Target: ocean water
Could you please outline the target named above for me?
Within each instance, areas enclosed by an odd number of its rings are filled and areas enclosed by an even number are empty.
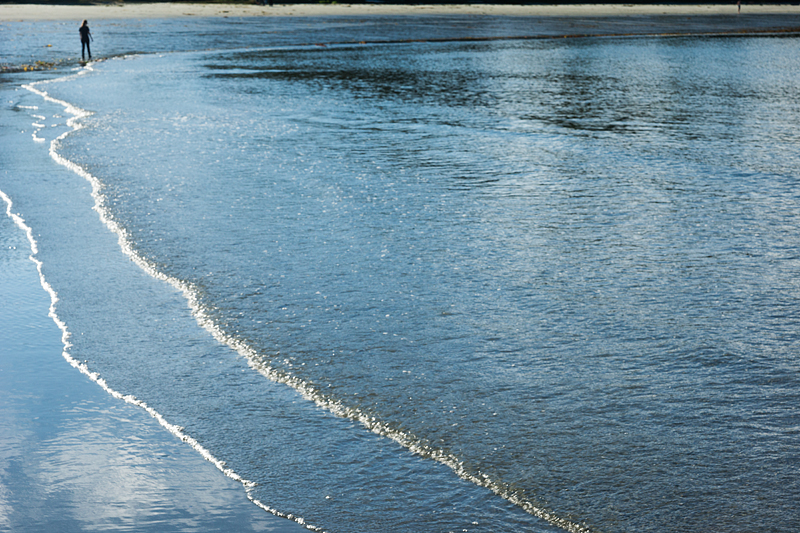
[[[262,34],[242,32],[239,48],[228,42],[202,50],[182,33],[173,52],[117,55],[81,68],[27,77],[2,88],[5,119],[30,148],[3,157],[48,160],[72,172],[1,175],[0,189],[12,198],[35,235],[42,272],[58,299],[55,310],[73,363],[113,393],[148,409],[170,431],[237,480],[256,505],[317,531],[793,531],[800,517],[800,312],[800,133],[800,41],[795,37],[704,37],[351,43],[342,38],[307,44],[295,38],[265,45]],[[154,40],[169,48],[166,29]]]

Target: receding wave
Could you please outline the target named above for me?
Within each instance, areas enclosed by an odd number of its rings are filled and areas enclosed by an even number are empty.
[[[282,512],[269,506],[253,496],[252,490],[256,485],[226,466],[226,463],[213,455],[195,439],[184,432],[184,428],[170,423],[157,411],[133,395],[127,395],[115,390],[97,373],[90,370],[86,364],[75,359],[70,353],[71,344],[70,339],[71,334],[65,322],[60,319],[56,311],[58,296],[56,292],[46,279],[42,271],[43,263],[36,258],[38,247],[31,228],[27,225],[22,217],[12,211],[12,200],[0,190],[0,196],[7,204],[6,214],[26,233],[32,251],[31,260],[36,264],[41,284],[50,297],[49,315],[62,332],[62,342],[64,346],[62,355],[69,364],[87,376],[109,394],[115,398],[143,409],[154,418],[173,435],[193,448],[205,459],[210,462],[226,476],[242,484],[248,497],[254,504],[273,515],[291,520],[313,531],[324,531],[320,528],[306,523],[303,518]],[[69,134],[82,128],[79,120],[92,114],[67,102],[52,97],[45,91],[38,89],[35,85],[67,80],[74,76],[82,75],[92,70],[90,65],[75,75],[24,85],[24,88],[41,96],[48,101],[64,106],[66,112],[74,116],[66,122],[71,129],[52,141],[49,151],[51,157],[58,163],[68,168],[89,181],[92,187],[92,196],[95,201],[94,209],[99,213],[101,220],[110,230],[118,235],[118,240],[123,252],[148,273],[156,278],[167,282],[182,291],[189,301],[193,311],[199,310],[194,297],[195,292],[190,285],[165,275],[156,270],[153,265],[134,251],[127,233],[108,213],[104,206],[104,197],[100,191],[102,186],[99,180],[76,164],[60,156],[57,151],[61,141]],[[209,321],[202,318],[200,313],[195,312],[199,324]]]

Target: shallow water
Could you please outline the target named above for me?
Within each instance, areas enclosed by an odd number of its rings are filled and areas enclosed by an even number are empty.
[[[72,334],[70,351],[116,390],[145,402],[249,482],[249,494],[274,511],[327,531],[515,531],[520,530],[701,531],[791,530],[798,518],[798,270],[798,46],[797,38],[651,39],[303,46],[145,55],[104,61],[79,75],[34,87],[92,113],[55,150],[97,181],[99,210],[121,233],[134,261],[128,261],[92,211],[89,182],[75,173],[74,183],[35,182],[25,187],[48,206],[35,215],[46,275],[61,298],[57,310]],[[64,114],[63,107],[28,92],[12,105],[21,112],[35,101],[45,117]],[[136,262],[173,285],[146,276]]]

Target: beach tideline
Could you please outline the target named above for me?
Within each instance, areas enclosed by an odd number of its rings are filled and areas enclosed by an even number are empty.
[[[192,16],[196,17],[305,16],[370,15],[452,15],[457,14],[507,16],[574,16],[587,17],[641,15],[724,15],[737,14],[736,2],[707,5],[665,5],[601,4],[547,5],[469,4],[402,5],[362,3],[358,4],[339,3],[333,4],[285,4],[276,2],[273,6],[250,4],[236,4],[166,3],[134,3],[80,6],[74,5],[0,4],[0,20],[62,20],[85,19],[160,18]],[[800,14],[800,5],[750,5],[745,3],[742,7],[742,14]]]

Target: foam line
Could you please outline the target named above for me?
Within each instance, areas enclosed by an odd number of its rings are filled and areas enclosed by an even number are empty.
[[[83,177],[91,184],[95,210],[104,224],[117,236],[121,251],[152,277],[164,281],[182,293],[197,323],[220,342],[228,346],[244,358],[250,367],[272,381],[290,386],[308,400],[338,417],[358,422],[371,432],[393,440],[413,453],[431,459],[449,467],[460,478],[485,488],[536,517],[571,533],[590,533],[590,528],[555,515],[544,507],[525,498],[504,483],[492,479],[482,472],[471,472],[457,456],[426,444],[424,440],[409,432],[400,431],[360,409],[348,406],[322,392],[318,387],[291,374],[259,361],[257,351],[242,340],[228,333],[210,317],[199,301],[199,292],[193,284],[168,275],[160,271],[155,264],[137,252],[127,230],[117,223],[106,206],[106,198],[101,192],[101,182],[78,165],[59,155],[57,151],[61,140],[72,132],[82,128],[79,120],[92,114],[68,103],[54,98],[33,86],[56,81],[64,81],[92,70],[88,64],[85,69],[72,76],[22,86],[49,101],[62,105],[73,117],[66,122],[72,129],[51,142],[50,155],[55,161]],[[70,357],[65,347],[64,357],[114,396],[145,409],[174,435],[192,446],[226,475],[242,483],[250,500],[263,509],[275,515],[290,519],[314,531],[322,530],[306,523],[302,518],[284,514],[267,506],[252,496],[254,483],[243,479],[213,456],[195,440],[182,432],[182,428],[170,424],[154,410],[132,396],[124,396],[110,389],[101,378]],[[51,315],[59,323],[54,311],[51,305]],[[64,325],[66,347],[68,337]],[[55,293],[51,291],[51,298],[55,298]]]
[[[253,496],[253,489],[257,484],[242,477],[232,469],[226,467],[226,463],[215,456],[195,439],[184,432],[184,428],[170,423],[157,411],[135,396],[123,394],[115,390],[96,372],[91,371],[86,364],[79,361],[70,354],[71,343],[69,339],[71,335],[66,323],[60,319],[56,311],[58,299],[57,293],[45,278],[42,268],[44,264],[37,258],[38,246],[31,228],[20,215],[13,212],[13,201],[0,189],[0,196],[6,204],[6,213],[27,236],[32,252],[29,258],[36,265],[41,285],[50,297],[49,315],[54,321],[62,333],[63,350],[62,355],[69,364],[88,377],[114,398],[143,409],[173,435],[190,446],[229,478],[242,484],[249,500],[262,509],[276,516],[294,521],[312,531],[323,532],[321,528],[306,523],[304,519],[289,513],[284,513],[267,505]],[[57,152],[61,140],[71,133],[82,128],[79,120],[92,114],[67,102],[52,97],[46,92],[33,86],[41,84],[67,80],[93,70],[88,66],[77,74],[60,78],[24,85],[23,88],[41,96],[47,101],[64,106],[66,112],[74,116],[66,121],[71,129],[52,141],[49,150],[50,156],[58,163],[75,172],[89,181],[92,187],[92,196],[95,201],[94,209],[100,214],[101,221],[113,232],[119,235],[119,243],[124,253],[150,274],[169,283],[182,291],[186,297],[189,292],[188,285],[158,272],[147,262],[134,252],[129,244],[127,232],[108,216],[103,208],[105,198],[100,192],[100,181],[74,163],[60,156]]]

